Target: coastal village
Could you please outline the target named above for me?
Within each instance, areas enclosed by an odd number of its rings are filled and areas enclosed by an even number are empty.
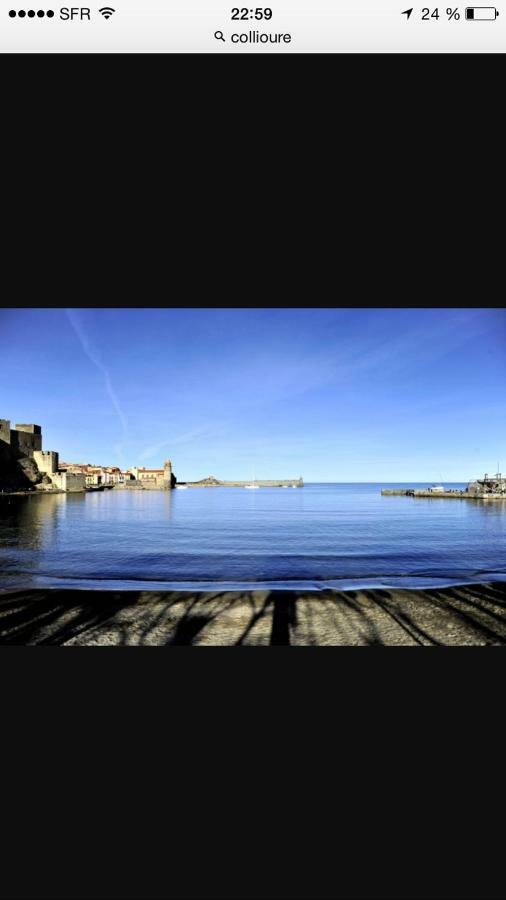
[[[283,487],[302,488],[304,483],[301,475],[298,479],[278,480],[224,481],[212,476],[193,482],[178,482],[173,472],[171,459],[167,459],[161,468],[150,468],[134,466],[124,470],[117,466],[102,466],[89,463],[60,462],[58,451],[42,449],[42,427],[35,424],[17,424],[12,428],[9,420],[0,418],[0,489],[1,493],[38,492],[61,492],[65,493],[103,491],[113,488],[135,490],[170,490],[174,488],[184,488],[243,487],[248,488],[271,487]],[[464,490],[448,489],[441,485],[418,489],[408,488],[382,489],[381,494],[387,496],[408,496],[413,497],[486,500],[506,499],[506,478],[498,472],[494,475],[485,474],[482,478],[470,482]]]
[[[16,424],[13,429],[9,420],[0,418],[0,491],[6,493],[35,492],[63,492],[68,493],[102,491],[114,488],[132,490],[169,490],[176,487],[181,488],[244,487],[248,488],[267,487],[303,487],[303,478],[284,480],[222,481],[211,475],[198,481],[177,483],[170,459],[165,460],[162,468],[150,468],[134,466],[124,470],[117,466],[104,466],[87,463],[60,462],[58,450],[42,450],[42,427],[35,424]]]
[[[42,450],[42,427],[35,424],[17,424],[12,429],[9,420],[0,418],[0,491],[12,493],[30,491],[71,493],[115,488],[165,490],[173,488],[176,483],[171,461],[167,459],[162,468],[152,469],[133,467],[125,471],[116,466],[100,466],[87,463],[60,462],[58,452],[54,450]]]

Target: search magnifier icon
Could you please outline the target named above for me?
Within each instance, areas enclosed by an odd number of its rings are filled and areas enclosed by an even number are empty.
[[[216,31],[214,34],[215,39],[217,40],[221,40],[225,43],[225,39],[222,31]]]

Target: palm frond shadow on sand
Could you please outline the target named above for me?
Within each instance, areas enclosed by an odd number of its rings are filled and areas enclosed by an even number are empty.
[[[506,583],[489,583],[440,589],[410,590],[367,589],[343,592],[330,590],[315,592],[273,590],[269,591],[164,592],[61,590],[39,590],[13,591],[0,594],[0,643],[23,645],[43,644],[62,645],[233,645],[237,646],[300,645],[410,645],[427,646],[506,643]]]

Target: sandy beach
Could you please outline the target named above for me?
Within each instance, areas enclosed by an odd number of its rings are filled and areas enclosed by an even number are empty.
[[[411,590],[364,589],[343,591],[331,590],[316,592],[273,590],[203,592],[109,591],[38,589],[0,592],[0,643],[20,645],[92,645],[115,646],[142,645],[243,645],[258,646],[281,645],[305,646],[438,645],[501,645],[506,643],[506,583],[495,582],[435,589]]]

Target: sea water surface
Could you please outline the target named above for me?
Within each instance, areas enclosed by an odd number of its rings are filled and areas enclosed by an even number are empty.
[[[506,501],[477,501],[381,496],[382,487],[402,487],[391,484],[307,484],[302,489],[262,488],[253,491],[240,488],[187,489],[164,492],[115,489],[96,493],[19,496],[0,496],[0,589],[39,587],[154,590],[281,588],[425,587],[506,579]],[[403,487],[427,487],[422,483]]]

